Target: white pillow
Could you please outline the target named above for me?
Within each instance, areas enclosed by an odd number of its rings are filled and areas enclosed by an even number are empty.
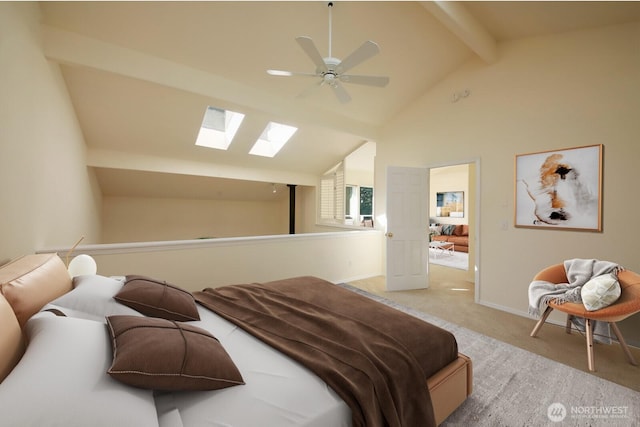
[[[143,316],[139,312],[118,302],[113,298],[115,294],[119,292],[123,285],[123,281],[99,275],[76,276],[73,281],[74,289],[58,298],[52,301],[42,309],[54,308],[58,309],[70,317],[78,317],[97,321],[106,322],[105,317],[112,315],[132,315]]]
[[[620,296],[621,290],[616,274],[602,274],[591,279],[581,287],[581,295],[582,301],[588,311],[595,311],[613,304]]]
[[[20,362],[0,385],[0,412],[3,425],[18,426],[32,426],[55,425],[68,427],[105,426],[159,426],[153,396],[151,391],[126,386],[111,378],[106,372],[112,360],[112,352],[105,324],[88,320],[43,314],[35,316],[28,321],[26,327],[29,343],[25,354]]]

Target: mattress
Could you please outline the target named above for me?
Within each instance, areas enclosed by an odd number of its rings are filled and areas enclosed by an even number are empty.
[[[351,426],[351,411],[335,392],[305,367],[260,341],[236,326],[203,307],[198,306],[201,321],[191,322],[216,336],[241,372],[245,381],[244,385],[221,390],[207,391],[156,393],[155,399],[160,427],[201,426],[263,426],[284,427],[293,426],[324,427],[328,426],[343,427]]]

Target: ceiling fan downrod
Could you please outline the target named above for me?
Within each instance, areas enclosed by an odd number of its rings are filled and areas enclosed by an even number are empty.
[[[332,12],[333,2],[329,2],[328,4],[329,12],[329,42],[328,55],[331,59],[332,55]]]

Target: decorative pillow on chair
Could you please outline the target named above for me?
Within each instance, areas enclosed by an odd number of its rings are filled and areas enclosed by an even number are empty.
[[[107,372],[114,378],[126,384],[141,388],[160,390],[217,390],[237,385],[244,384],[243,378],[228,354],[216,338],[204,330],[187,323],[171,321],[165,319],[130,316],[109,316],[107,320],[113,348],[113,363]]]
[[[114,297],[117,301],[134,309],[148,316],[180,321],[185,321],[200,320],[195,301],[191,293],[176,286],[166,282],[147,277],[135,275],[128,275],[122,288]]]
[[[581,295],[583,303],[588,311],[593,311],[601,309],[610,305],[617,301],[621,294],[621,290],[616,274],[602,274],[604,275],[597,276],[588,281],[581,289]]]

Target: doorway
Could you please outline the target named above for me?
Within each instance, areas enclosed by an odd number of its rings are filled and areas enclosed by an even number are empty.
[[[469,163],[448,166],[436,167],[429,169],[429,231],[430,235],[429,262],[448,268],[452,268],[460,270],[469,270],[468,254],[469,250],[469,228],[470,194]]]
[[[478,231],[479,217],[479,201],[476,196],[479,192],[480,173],[479,158],[472,161],[437,165],[428,167],[429,171],[429,207],[430,239],[435,240],[453,241],[451,254],[434,252],[445,252],[437,249],[429,249],[429,264],[437,267],[443,274],[458,278],[474,283],[475,302],[479,301],[479,249]],[[430,233],[466,234],[466,236],[436,237]],[[464,194],[462,200],[447,198],[449,192],[459,196],[460,191]],[[459,204],[452,206],[447,206],[447,202]],[[466,266],[460,266],[466,260]],[[456,242],[458,246],[456,251]]]
[[[429,269],[430,263],[428,259],[429,227],[429,201],[431,194],[429,183],[431,169],[462,164],[468,165],[468,197],[465,197],[467,207],[463,212],[468,218],[469,235],[468,240],[468,270],[449,270],[464,273],[464,280],[473,283],[475,302],[478,302],[480,297],[478,234],[479,214],[479,201],[476,195],[479,194],[480,170],[479,158],[465,162],[424,166],[416,168],[387,167],[386,234],[386,290],[420,289],[429,287]],[[407,199],[415,202],[410,209],[399,209],[408,204],[402,200],[404,192],[409,191],[410,184],[421,187],[419,191],[415,188],[409,192],[413,195]],[[414,224],[418,227],[400,237],[395,230],[409,228],[407,224]],[[412,174],[416,176],[412,179],[406,180],[400,178]],[[404,283],[409,275],[413,280],[410,284]]]

